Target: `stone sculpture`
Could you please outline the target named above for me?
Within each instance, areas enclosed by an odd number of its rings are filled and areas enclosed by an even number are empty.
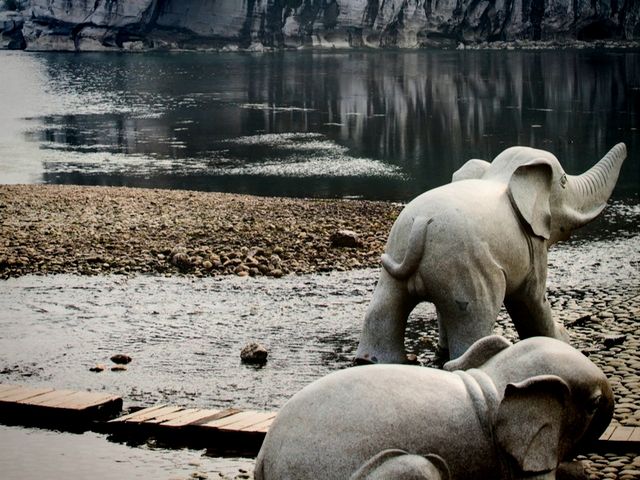
[[[559,462],[570,459],[576,443],[599,437],[611,420],[613,411],[613,394],[606,377],[591,361],[566,343],[546,337],[529,338],[512,345],[500,336],[489,336],[478,341],[461,357],[445,364],[446,371],[409,365],[368,365],[334,372],[304,388],[286,403],[272,424],[258,455],[255,472],[255,480],[316,479],[367,479],[388,478],[461,479],[554,478]]]
[[[404,336],[407,317],[418,302],[424,300],[434,303],[437,311],[439,332],[439,347],[452,358],[458,357],[475,341],[491,333],[500,308],[503,302],[521,338],[541,335],[567,340],[568,336],[562,327],[554,322],[546,296],[547,252],[550,245],[569,236],[573,230],[595,219],[603,209],[616,183],[621,166],[626,156],[626,146],[621,142],[588,171],[578,176],[566,175],[555,155],[546,151],[523,147],[512,147],[501,153],[491,163],[481,160],[470,160],[454,173],[452,183],[426,192],[409,203],[400,214],[391,230],[382,260],[383,269],[365,317],[355,361],[365,363],[405,363]]]

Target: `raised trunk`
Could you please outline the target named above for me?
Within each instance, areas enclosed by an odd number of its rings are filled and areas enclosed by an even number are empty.
[[[568,176],[567,184],[571,197],[568,201],[573,214],[576,225],[583,225],[593,220],[604,208],[615,186],[621,166],[626,157],[626,147],[624,143],[618,143],[595,165],[580,176]]]

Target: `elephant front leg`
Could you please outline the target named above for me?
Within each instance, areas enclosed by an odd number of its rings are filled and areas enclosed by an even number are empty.
[[[556,322],[553,318],[552,311],[545,293],[537,289],[533,291],[529,290],[505,298],[505,307],[512,319],[520,338],[523,339],[535,336],[544,336],[554,338],[569,343],[569,336],[564,326]]]
[[[406,356],[404,345],[404,337],[407,319],[410,313],[416,305],[416,301],[408,293],[405,282],[396,280],[383,270],[377,285],[374,291],[372,300],[367,310],[363,324],[359,343],[355,358],[355,363],[406,363]]]

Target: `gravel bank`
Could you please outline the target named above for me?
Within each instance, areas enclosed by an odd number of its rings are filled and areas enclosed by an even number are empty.
[[[349,200],[306,200],[169,190],[41,185],[4,186],[0,187],[0,279],[29,274],[70,273],[87,275],[113,273],[155,273],[160,274],[191,273],[199,275],[281,276],[288,273],[306,273],[376,266],[389,230],[401,207],[387,203]],[[333,247],[331,236],[343,229],[353,230],[361,241],[357,248]]]

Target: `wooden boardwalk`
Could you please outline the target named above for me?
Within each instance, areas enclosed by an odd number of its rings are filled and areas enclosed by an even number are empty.
[[[269,428],[277,413],[235,409],[205,409],[163,405],[146,408],[121,416],[122,398],[102,393],[50,389],[0,384],[0,419],[3,423],[24,424],[73,430],[78,428],[108,433],[116,440],[129,441],[145,441],[152,437],[167,446],[185,446],[210,449],[215,452],[253,455],[257,453]],[[587,447],[589,453],[640,452],[640,427],[610,425],[600,438]]]
[[[111,418],[122,410],[122,398],[114,395],[92,392],[83,392],[68,390],[55,390],[51,388],[38,388],[16,385],[0,384],[0,418],[6,423],[32,423],[36,425],[55,425],[79,427],[81,424]]]

